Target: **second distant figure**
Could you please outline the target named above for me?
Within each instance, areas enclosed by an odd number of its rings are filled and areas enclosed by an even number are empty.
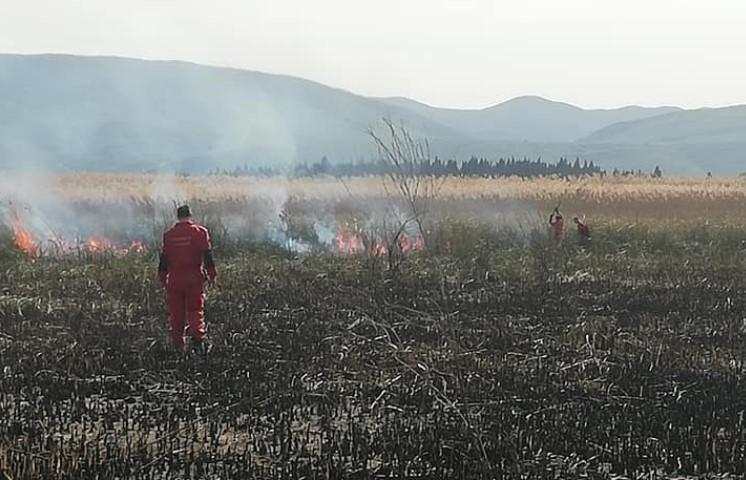
[[[590,245],[591,236],[589,228],[587,224],[585,214],[582,218],[578,217],[574,217],[574,221],[577,227],[578,239],[582,246],[586,246]]]

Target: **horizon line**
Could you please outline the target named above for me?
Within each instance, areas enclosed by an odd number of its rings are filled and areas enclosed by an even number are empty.
[[[480,106],[458,106],[428,102],[415,97],[398,94],[388,95],[368,95],[356,92],[347,88],[332,85],[310,78],[282,72],[275,72],[252,69],[240,66],[212,63],[205,63],[189,60],[166,58],[154,58],[139,57],[116,54],[104,54],[53,52],[49,51],[29,53],[21,53],[0,51],[0,55],[25,57],[46,56],[95,58],[138,61],[158,63],[179,63],[208,68],[228,69],[243,72],[290,78],[314,83],[329,88],[346,92],[364,98],[375,100],[393,100],[402,99],[435,109],[466,111],[478,111],[487,110],[519,99],[538,99],[549,103],[560,104],[581,109],[587,111],[610,111],[628,108],[661,109],[669,108],[690,111],[745,106],[746,101],[733,103],[700,105],[685,107],[674,104],[648,104],[636,103],[616,104],[612,106],[589,106],[556,99],[538,93],[527,93],[505,98],[501,100]]]

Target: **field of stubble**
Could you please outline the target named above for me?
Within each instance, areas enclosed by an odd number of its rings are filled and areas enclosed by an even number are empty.
[[[746,227],[742,211],[746,182],[735,179],[456,179],[448,180],[430,206],[426,228],[422,249],[347,247],[350,238],[386,228],[380,223],[398,212],[376,179],[283,179],[179,178],[87,175],[45,179],[44,195],[30,197],[8,188],[6,201],[38,247],[24,254],[14,243],[13,224],[3,228],[0,251],[0,471],[11,479],[333,478],[663,478],[705,475],[740,478],[746,471],[744,358],[746,354]],[[168,223],[172,201],[188,200],[213,232],[222,285],[208,294],[207,319],[215,347],[209,356],[179,356],[168,345],[162,293],[154,276],[159,232]],[[570,227],[561,246],[553,243],[543,222],[557,203],[568,216],[587,214],[594,235],[590,247],[579,245]],[[146,250],[93,249],[85,241],[106,236],[114,246],[141,240]],[[52,248],[62,239],[72,246]]]

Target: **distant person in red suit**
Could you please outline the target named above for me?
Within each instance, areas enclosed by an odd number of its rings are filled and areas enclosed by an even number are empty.
[[[579,242],[582,246],[589,246],[591,238],[590,230],[587,224],[585,215],[581,218],[576,216],[573,220],[576,225],[577,229],[578,236]]]
[[[564,234],[564,219],[557,206],[550,215],[549,219],[549,223],[552,229],[554,240],[557,245],[561,244]]]
[[[164,233],[158,271],[160,281],[166,291],[166,301],[168,306],[171,336],[176,347],[182,352],[186,352],[186,332],[188,324],[189,333],[196,347],[205,354],[209,352],[211,345],[207,336],[204,312],[205,293],[204,286],[206,280],[212,288],[216,285],[217,271],[212,254],[209,233],[206,228],[193,222],[190,206],[184,205],[177,208],[177,223]]]

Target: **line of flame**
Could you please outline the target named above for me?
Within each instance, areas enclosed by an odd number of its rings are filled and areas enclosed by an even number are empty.
[[[92,253],[113,253],[116,255],[125,255],[129,253],[142,253],[146,250],[145,245],[141,242],[136,240],[125,246],[117,244],[110,239],[102,236],[93,236],[86,241],[80,244],[77,248]],[[28,256],[39,256],[41,253],[40,244],[34,237],[24,223],[18,212],[14,211],[11,216],[14,242],[18,249]],[[54,246],[54,250],[59,254],[70,253],[76,251],[76,247],[72,247],[58,238],[50,240]]]
[[[36,256],[39,251],[39,245],[25,226],[19,214],[15,210],[12,214],[12,227],[15,244],[22,252],[30,256]]]

